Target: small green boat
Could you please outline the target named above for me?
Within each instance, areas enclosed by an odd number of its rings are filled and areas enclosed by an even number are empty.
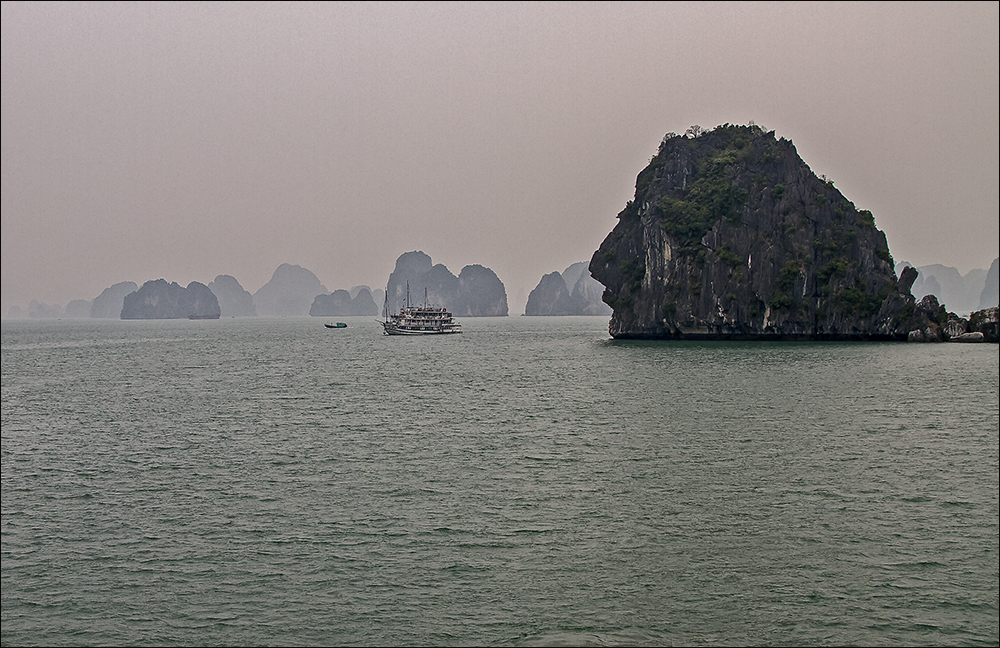
[[[347,324],[343,322],[338,322],[336,323],[326,323],[325,326],[327,328],[346,328]]]

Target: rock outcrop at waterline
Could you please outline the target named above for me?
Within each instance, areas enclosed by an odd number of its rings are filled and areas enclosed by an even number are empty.
[[[918,273],[909,268],[897,279],[884,233],[877,229],[871,212],[858,209],[829,182],[816,176],[799,156],[791,142],[755,126],[726,125],[707,132],[692,128],[686,135],[667,134],[650,164],[637,176],[635,197],[618,216],[619,222],[592,257],[589,270],[606,288],[602,299],[614,309],[608,329],[614,338],[663,339],[906,340],[910,331],[926,328],[926,315],[917,307],[909,290]]]

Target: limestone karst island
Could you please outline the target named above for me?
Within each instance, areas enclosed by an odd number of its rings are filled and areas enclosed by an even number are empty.
[[[905,261],[895,265],[884,233],[877,228],[872,212],[857,209],[829,180],[816,176],[788,141],[756,125],[740,126],[726,124],[709,131],[694,126],[683,135],[667,134],[647,167],[637,175],[634,197],[618,215],[618,222],[590,259],[544,275],[527,298],[524,316],[610,316],[608,331],[614,339],[644,339],[998,341],[997,306],[1000,295],[1000,258],[963,276],[955,268],[939,265],[912,267]],[[211,319],[260,316],[367,317],[403,303],[410,289],[414,301],[444,306],[457,317],[507,317],[507,288],[491,268],[478,264],[466,265],[457,276],[419,249],[399,256],[384,290],[361,285],[329,291],[311,270],[283,262],[268,282],[251,295],[232,275],[219,275],[206,285],[196,281],[184,287],[164,279],[115,283],[91,301],[76,299],[64,308],[32,301],[26,313],[12,305],[9,318]]]
[[[815,175],[799,156],[791,142],[757,126],[725,125],[708,132],[693,126],[685,135],[667,134],[648,166],[637,177],[634,197],[619,214],[617,224],[593,255],[588,269],[606,288],[602,299],[614,309],[608,329],[612,337],[630,339],[908,340],[913,332],[937,334],[947,322],[948,315],[932,296],[917,303],[909,291],[918,273],[907,267],[897,279],[885,234],[877,228],[871,211],[859,210],[828,181]]]

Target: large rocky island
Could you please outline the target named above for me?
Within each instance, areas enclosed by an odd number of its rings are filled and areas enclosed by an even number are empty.
[[[125,296],[120,316],[122,320],[139,319],[220,319],[220,308],[217,298],[206,285],[199,282],[192,282],[185,288],[174,282],[169,283],[162,278],[145,282],[138,290]]]
[[[315,296],[329,292],[313,272],[298,265],[283,263],[275,270],[271,279],[253,294],[252,301],[258,315],[271,317],[308,315]]]
[[[445,307],[458,317],[508,317],[508,306],[505,286],[492,270],[479,264],[465,265],[457,278],[442,264],[433,264],[430,256],[421,251],[410,251],[397,258],[394,270],[389,277],[387,287],[387,305],[390,312],[395,312],[406,303],[408,289],[411,304],[420,304],[425,301],[430,305]]]
[[[869,211],[859,210],[826,179],[817,177],[797,153],[793,143],[759,127],[724,125],[707,132],[693,126],[685,135],[667,134],[649,165],[638,174],[634,198],[618,216],[619,221],[588,264],[592,275],[605,286],[603,300],[614,309],[608,330],[614,338],[637,339],[907,340],[909,332],[942,324],[938,303],[917,304],[909,290],[918,274],[911,267],[896,276],[886,239]]]

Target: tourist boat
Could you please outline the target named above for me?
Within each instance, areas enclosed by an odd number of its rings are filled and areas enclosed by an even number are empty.
[[[388,315],[388,288],[386,292],[386,302],[384,310],[385,321],[379,321],[383,325],[384,335],[425,335],[461,333],[461,325],[453,320],[452,313],[441,307],[426,305],[426,288],[425,292],[425,303],[421,306],[414,306],[410,304],[409,287],[407,283],[406,305],[401,308],[397,314]]]

